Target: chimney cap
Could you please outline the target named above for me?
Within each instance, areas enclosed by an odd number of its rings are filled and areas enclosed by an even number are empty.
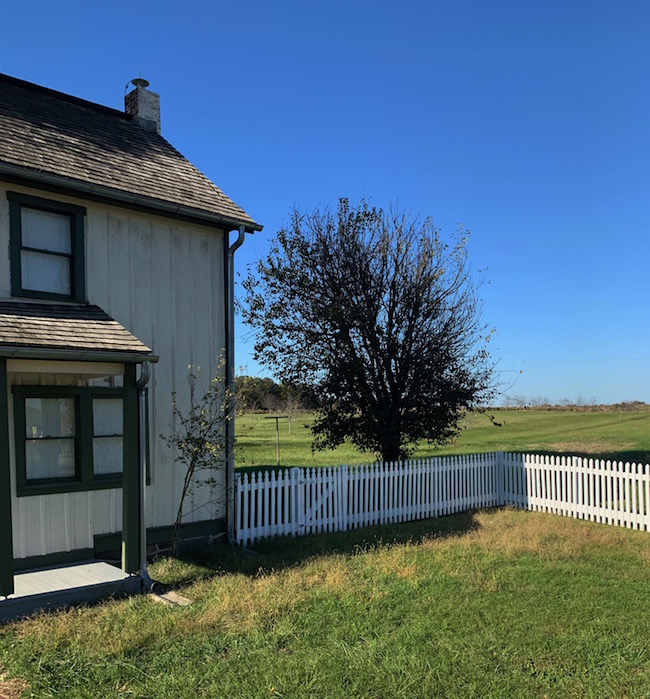
[[[135,87],[139,87],[146,88],[151,84],[146,79],[139,77],[131,80],[131,82]]]

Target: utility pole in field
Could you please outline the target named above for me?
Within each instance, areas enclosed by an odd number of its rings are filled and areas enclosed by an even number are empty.
[[[279,469],[280,463],[280,452],[279,429],[279,419],[289,419],[289,416],[285,415],[280,415],[278,416],[268,416],[264,419],[274,419],[276,423],[276,443],[277,465]]]

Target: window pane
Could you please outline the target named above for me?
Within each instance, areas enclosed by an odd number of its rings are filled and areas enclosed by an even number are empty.
[[[21,250],[21,283],[22,289],[62,294],[71,296],[70,258],[31,251]]]
[[[22,246],[63,253],[71,253],[71,215],[60,214],[28,208],[23,206],[21,210]]]
[[[123,442],[122,437],[95,437],[93,443],[94,475],[102,475],[116,473],[121,473],[123,468]]]
[[[123,404],[122,399],[105,399],[95,398],[93,401],[93,423],[95,436],[103,436],[122,435],[123,431]]]
[[[38,439],[26,441],[26,476],[27,480],[50,478],[74,477],[76,475],[75,460],[75,439]]]
[[[123,387],[123,375],[110,375],[112,376],[98,377],[87,378],[87,386],[110,387],[114,387],[119,388]]]
[[[46,437],[75,437],[75,403],[73,398],[25,398],[26,439],[36,439]]]

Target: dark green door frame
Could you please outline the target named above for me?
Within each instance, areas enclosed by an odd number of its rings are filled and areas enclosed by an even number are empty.
[[[124,384],[123,435],[123,515],[122,538],[122,569],[128,573],[138,573],[140,564],[140,494],[138,420],[138,398],[136,364],[125,364]]]
[[[0,596],[6,596],[14,593],[13,542],[11,504],[11,492],[9,442],[8,390],[6,358],[0,356]]]

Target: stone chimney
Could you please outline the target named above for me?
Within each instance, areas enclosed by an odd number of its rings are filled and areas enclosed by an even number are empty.
[[[141,78],[136,78],[131,81],[135,88],[125,96],[125,112],[131,116],[132,120],[142,128],[146,130],[161,134],[160,99],[159,94],[146,90],[150,83],[146,80]]]

